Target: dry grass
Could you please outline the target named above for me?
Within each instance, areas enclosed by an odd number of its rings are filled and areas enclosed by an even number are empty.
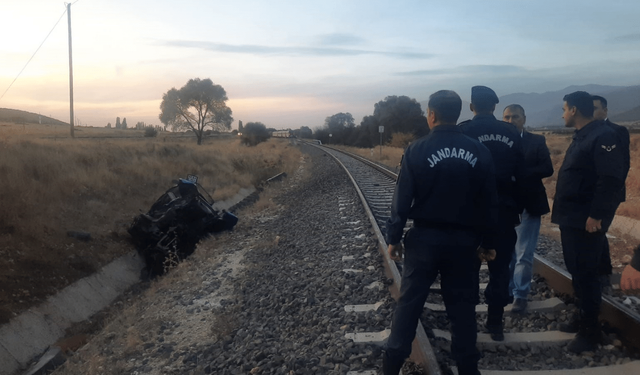
[[[203,146],[197,146],[194,135],[184,136],[162,132],[157,138],[145,138],[142,131],[128,130],[76,128],[75,139],[69,138],[69,128],[59,126],[19,125],[0,124],[0,242],[0,267],[4,270],[0,280],[0,322],[8,320],[14,311],[41,300],[55,289],[90,273],[115,257],[131,250],[126,229],[132,218],[141,211],[146,212],[154,201],[172,185],[172,180],[191,174],[198,174],[200,184],[218,201],[234,196],[240,188],[253,186],[280,172],[293,173],[299,164],[300,152],[283,139],[273,139],[254,147],[242,146],[236,136],[224,136],[205,139]],[[67,231],[85,231],[91,233],[93,241],[84,243],[67,237]]]
[[[387,166],[393,169],[397,169],[404,153],[404,148],[385,146],[382,147],[378,146],[374,148],[360,148],[345,146],[333,146],[358,155]]]
[[[619,215],[629,217],[640,221],[640,169],[634,162],[640,159],[640,134],[632,133],[630,141],[630,155],[631,163],[629,173],[626,182],[626,186],[627,192],[626,201],[621,204],[616,213]],[[551,155],[552,160],[554,167],[554,175],[544,180],[547,193],[550,198],[554,197],[558,171],[564,159],[564,155],[572,139],[572,135],[563,135],[545,134],[546,139]]]
[[[617,214],[640,220],[640,167],[636,165],[634,161],[640,159],[640,134],[632,133],[630,143],[631,165],[628,177],[626,181],[627,195],[627,201],[622,203],[618,209]],[[554,169],[554,174],[550,177],[545,179],[544,182],[549,198],[554,197],[558,171],[564,159],[565,152],[572,140],[572,135],[544,134],[546,138],[546,142],[550,152]],[[382,147],[382,157],[380,154],[380,148],[370,149],[366,149],[342,146],[337,147],[383,164],[396,169],[401,160],[404,150],[403,148],[386,146]]]

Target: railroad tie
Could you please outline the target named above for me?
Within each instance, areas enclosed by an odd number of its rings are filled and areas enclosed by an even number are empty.
[[[532,332],[504,333],[505,338],[504,341],[495,341],[491,339],[490,334],[486,333],[478,333],[477,341],[477,345],[484,349],[491,348],[495,348],[502,345],[507,347],[516,348],[521,348],[523,344],[530,348],[534,346],[542,347],[559,346],[566,344],[574,338],[576,334],[557,331],[546,331],[542,332]],[[443,330],[435,329],[433,331],[435,337],[451,341],[451,333]]]
[[[540,313],[544,313],[562,310],[566,309],[567,307],[559,298],[555,297],[540,301],[530,301],[527,307],[527,311],[531,312],[535,311]],[[445,312],[446,310],[445,306],[442,304],[425,303],[424,307],[432,311],[437,312]],[[488,308],[486,304],[476,305],[476,313],[486,313]],[[510,311],[511,313],[512,305],[507,305],[504,309],[505,313]]]
[[[391,333],[391,329],[386,329],[379,332],[368,332],[346,333],[344,338],[352,340],[355,343],[364,343],[371,344],[379,346],[383,346],[385,342]]]
[[[640,361],[632,361],[625,364],[615,365],[611,366],[591,367],[576,369],[545,370],[533,371],[513,371],[491,370],[481,370],[482,375],[552,375],[621,375],[640,374]],[[457,368],[452,366],[452,370],[455,375],[458,375]]]

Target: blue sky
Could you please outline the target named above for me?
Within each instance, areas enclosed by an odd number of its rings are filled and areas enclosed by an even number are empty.
[[[162,94],[173,87],[180,88],[191,78],[209,78],[226,89],[235,122],[260,121],[273,128],[319,127],[327,116],[340,112],[352,112],[357,123],[373,112],[374,104],[389,95],[405,95],[422,101],[439,89],[453,89],[468,101],[472,85],[482,84],[492,87],[500,95],[521,92],[545,92],[580,84],[640,85],[640,29],[636,27],[640,11],[639,1],[529,1],[525,0],[439,1],[254,1],[79,0],[72,5],[75,113],[81,124],[104,126],[118,116],[130,123],[160,124],[158,116]],[[61,16],[61,20],[36,55],[0,101],[0,107],[33,111],[68,121],[69,107],[67,20],[64,3],[57,0],[1,1],[0,6],[0,31],[1,35],[0,94],[4,93]]]

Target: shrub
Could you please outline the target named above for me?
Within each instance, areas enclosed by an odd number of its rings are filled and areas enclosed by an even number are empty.
[[[405,148],[415,139],[414,135],[410,133],[406,133],[398,132],[392,134],[391,139],[388,145],[392,147]]]
[[[144,136],[147,137],[156,137],[158,133],[157,129],[156,129],[153,127],[146,127],[145,129]]]
[[[265,141],[270,138],[270,134],[265,125],[259,122],[250,122],[245,125],[241,140],[242,143],[249,146],[255,146],[260,143]]]

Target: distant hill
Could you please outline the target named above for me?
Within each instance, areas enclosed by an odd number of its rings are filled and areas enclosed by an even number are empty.
[[[11,122],[18,124],[36,124],[59,125],[69,125],[69,124],[53,118],[46,116],[30,112],[19,110],[14,109],[0,108],[0,121]]]
[[[600,95],[606,98],[608,102],[608,113],[612,121],[627,122],[640,121],[640,85],[630,86],[610,86],[590,84],[579,86],[570,86],[561,90],[542,93],[516,93],[501,96],[495,112],[496,117],[500,118],[505,107],[510,104],[519,104],[524,107],[527,118],[526,125],[532,127],[563,126],[562,111],[563,98],[566,94],[577,91],[586,91],[593,95]],[[460,122],[473,117],[469,109],[469,102],[463,102]],[[420,103],[425,112],[427,107],[427,100]]]
[[[594,95],[601,95],[608,100],[609,116],[626,111],[636,106],[640,105],[640,86],[612,86],[592,85],[574,86],[570,86],[561,90],[546,92],[541,94],[535,93],[518,93],[506,95],[500,97],[500,103],[497,105],[495,115],[499,116],[507,105],[516,103],[522,105],[525,110],[527,118],[526,126],[534,127],[563,125],[562,114],[562,99],[566,94],[577,91],[586,91]]]
[[[610,116],[611,121],[616,122],[630,122],[639,121],[640,117],[640,106],[638,106],[632,109],[616,115]]]
[[[461,122],[473,118],[473,114],[470,110],[470,102],[463,100],[462,102],[462,106],[461,113],[459,118],[459,122]],[[421,109],[425,112],[425,116],[427,115],[428,101],[420,101],[419,104],[421,105]]]

